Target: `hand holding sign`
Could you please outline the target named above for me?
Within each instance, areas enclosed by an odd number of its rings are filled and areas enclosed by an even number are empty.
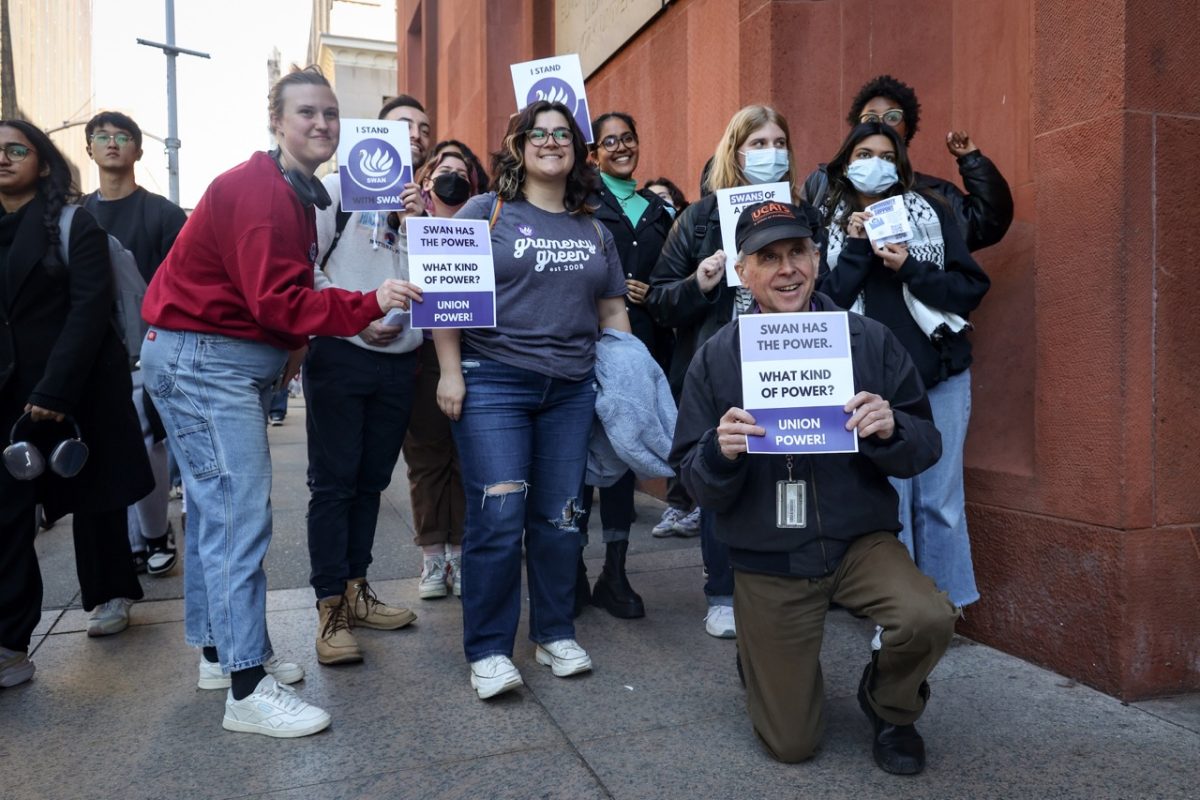
[[[377,300],[382,312],[387,312],[394,308],[409,309],[410,299],[422,302],[422,292],[419,287],[407,281],[395,279],[386,279],[376,291]]]
[[[741,408],[730,407],[721,418],[717,427],[718,445],[723,456],[730,461],[735,460],[743,453],[748,452],[747,436],[754,436],[761,437],[765,435],[765,429],[755,424],[755,418],[749,413]]]
[[[885,441],[891,438],[895,428],[893,412],[888,401],[876,394],[863,391],[856,394],[844,407],[844,411],[852,414],[845,426],[847,431],[857,430],[858,437],[864,439],[873,435]]]

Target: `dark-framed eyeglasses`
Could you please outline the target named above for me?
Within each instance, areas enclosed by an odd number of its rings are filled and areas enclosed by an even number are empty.
[[[551,137],[558,144],[564,146],[573,143],[573,133],[569,128],[563,127],[558,127],[551,130],[547,130],[538,126],[529,130],[526,135],[528,141],[536,147],[542,147],[546,145]]]
[[[10,162],[15,163],[23,161],[31,153],[31,147],[17,143],[8,143],[0,147],[0,152],[3,152]]]
[[[636,135],[628,131],[619,136],[615,135],[609,135],[600,140],[599,144],[607,151],[614,152],[618,150],[622,145],[629,149],[635,149],[638,145],[638,139]]]
[[[133,137],[127,134],[122,133],[112,134],[102,132],[93,134],[90,139],[93,145],[102,147],[106,147],[110,142],[121,148],[133,141]]]
[[[860,123],[882,122],[892,127],[899,125],[904,119],[904,112],[899,109],[892,109],[881,114],[870,112],[865,113],[860,116]]]

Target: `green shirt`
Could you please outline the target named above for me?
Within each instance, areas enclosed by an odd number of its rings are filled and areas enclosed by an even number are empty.
[[[601,172],[602,179],[609,192],[613,194],[632,226],[636,227],[641,217],[648,207],[650,202],[636,192],[637,185],[635,180],[628,180],[616,178]]]

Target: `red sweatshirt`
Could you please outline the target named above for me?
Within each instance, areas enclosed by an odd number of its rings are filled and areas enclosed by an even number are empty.
[[[375,295],[332,288],[319,292],[312,287],[317,244],[314,210],[304,208],[268,153],[258,152],[244,163],[217,177],[205,192],[149,286],[142,309],[146,322],[166,329],[212,333],[258,341],[291,351],[306,344],[308,335],[351,336],[382,315]]]

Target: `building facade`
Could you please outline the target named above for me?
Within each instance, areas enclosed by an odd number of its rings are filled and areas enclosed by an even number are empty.
[[[1200,83],[1194,79],[1196,2],[1157,0],[999,0],[987,4],[961,0],[679,0],[650,4],[634,0],[401,0],[397,3],[398,87],[427,100],[439,138],[455,136],[481,152],[495,149],[515,105],[508,64],[568,52],[583,53],[592,114],[621,109],[636,117],[642,142],[640,177],[667,175],[695,200],[700,172],[733,112],[754,101],[774,105],[788,117],[800,175],[832,156],[846,131],[847,104],[867,78],[888,72],[915,86],[922,104],[921,127],[910,152],[919,170],[957,180],[956,165],[943,143],[946,131],[965,129],[1006,175],[1016,198],[1016,218],[1004,242],[977,255],[994,283],[974,321],[973,408],[967,451],[968,510],[982,601],[968,609],[961,632],[1126,699],[1200,690],[1200,482],[1191,410],[1200,382],[1200,338],[1194,309],[1200,300],[1200,278],[1191,261],[1200,249],[1200,229],[1186,221],[1200,177],[1192,146],[1200,142]]]

